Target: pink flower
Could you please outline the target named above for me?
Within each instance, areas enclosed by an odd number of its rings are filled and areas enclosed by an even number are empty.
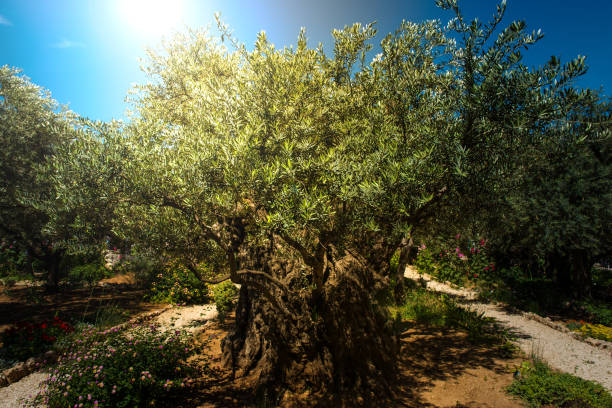
[[[455,238],[458,240],[459,238],[460,240],[461,234],[457,233],[459,234],[456,234]]]
[[[489,270],[489,266],[487,266],[482,270],[487,271]]]

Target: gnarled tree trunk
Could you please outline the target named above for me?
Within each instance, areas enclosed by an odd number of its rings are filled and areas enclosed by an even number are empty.
[[[383,397],[390,395],[394,376],[394,363],[398,344],[384,314],[372,300],[374,292],[385,280],[368,270],[364,263],[348,257],[336,263],[322,290],[315,290],[297,274],[284,293],[280,291],[273,298],[265,294],[258,285],[243,284],[236,313],[236,330],[224,340],[223,346],[227,364],[232,367],[236,376],[256,375],[260,386],[281,407],[339,407],[380,406]]]

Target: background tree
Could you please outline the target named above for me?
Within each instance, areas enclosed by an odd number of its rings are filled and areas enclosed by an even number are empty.
[[[55,244],[53,234],[49,234],[45,227],[49,219],[49,215],[36,204],[42,200],[53,201],[55,193],[52,180],[44,175],[45,162],[53,158],[59,145],[71,137],[71,123],[73,116],[70,112],[64,110],[60,111],[56,102],[52,100],[48,92],[32,84],[27,77],[21,75],[19,70],[4,66],[0,70],[0,140],[3,147],[0,156],[0,238],[42,262],[48,271],[48,286],[52,289],[57,288],[58,270],[63,250]]]

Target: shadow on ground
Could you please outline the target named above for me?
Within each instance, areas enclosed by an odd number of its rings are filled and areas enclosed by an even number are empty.
[[[401,351],[399,359],[399,370],[397,407],[507,407],[520,406],[505,394],[504,389],[512,380],[512,372],[517,360],[496,345],[486,344],[474,344],[468,341],[466,334],[457,330],[432,328],[415,324],[400,335]]]
[[[495,345],[476,345],[469,342],[465,333],[452,330],[441,330],[406,322],[406,327],[400,336],[401,351],[398,357],[398,379],[395,404],[380,408],[420,407],[467,408],[517,408],[522,406],[507,395],[503,390],[511,383],[514,366],[520,363]],[[232,380],[231,373],[223,367],[220,344],[222,339],[232,328],[233,320],[222,326],[212,322],[206,325],[197,335],[197,341],[202,344],[209,371],[201,377],[191,391],[183,395],[182,401],[172,401],[176,408],[241,408],[263,406],[254,401],[253,379],[242,379]]]
[[[110,307],[119,308],[127,314],[131,315],[158,309],[160,305],[146,303],[142,301],[145,291],[129,287],[123,286],[121,287],[104,287],[65,289],[55,294],[47,294],[42,287],[17,287],[6,290],[0,297],[0,332],[12,324],[22,321],[40,321],[53,318],[56,314],[63,319],[73,322],[91,319],[100,311]]]

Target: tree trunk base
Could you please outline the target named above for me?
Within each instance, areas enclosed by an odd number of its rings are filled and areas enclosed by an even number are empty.
[[[282,302],[289,306],[292,314],[281,312],[274,304],[263,297],[258,291],[242,286],[236,313],[236,330],[223,341],[223,349],[227,365],[232,368],[235,377],[256,375],[260,395],[267,394],[268,401],[283,407],[341,407],[380,406],[386,395],[391,397],[391,387],[395,377],[395,361],[398,348],[398,343],[384,314],[372,301],[370,292],[366,290],[352,274],[344,274],[336,277],[333,283],[328,283],[323,291],[317,294],[307,289],[292,291]]]

